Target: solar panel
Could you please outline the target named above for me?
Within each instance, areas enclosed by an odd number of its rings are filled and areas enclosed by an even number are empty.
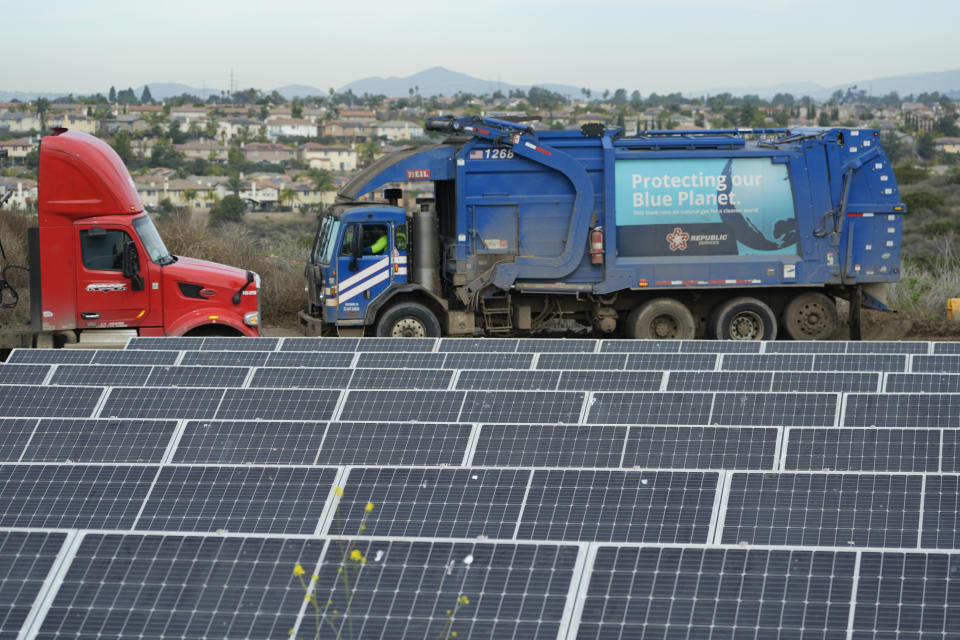
[[[601,341],[600,353],[679,353],[682,341],[675,340],[607,340]]]
[[[335,422],[330,424],[327,435],[320,449],[316,463],[331,465],[447,465],[458,466],[462,463],[471,435],[472,425],[459,424],[359,423]]]
[[[518,539],[579,541],[598,541],[690,543],[707,541],[719,474],[695,472],[585,470],[535,470],[517,533]]]
[[[627,428],[616,426],[586,426],[545,424],[541,425],[487,424],[481,427],[475,453],[471,463],[476,466],[531,467],[619,467],[623,456]]]
[[[475,390],[556,390],[562,372],[556,371],[536,371],[483,369],[485,370],[460,370],[456,385],[456,389]]]
[[[90,417],[101,397],[104,389],[97,387],[71,387],[67,386],[47,387],[20,385],[7,385],[0,387],[0,416],[7,417]]]
[[[716,393],[709,424],[744,426],[782,425],[787,426],[833,426],[836,422],[836,414],[839,398],[838,394],[796,393]]]
[[[223,400],[216,413],[216,418],[231,420],[325,420],[331,418],[341,392],[333,390],[297,389],[227,389],[223,396]]]
[[[790,550],[676,548],[600,546],[595,557],[577,637],[581,640],[617,638],[728,638],[761,640],[766,638],[841,639],[847,637],[857,554]]]
[[[42,384],[52,367],[45,365],[19,364],[5,364],[0,364],[0,384]]]
[[[304,601],[303,591],[291,583],[291,568],[298,563],[315,568],[325,543],[316,539],[86,533],[41,625],[39,638],[166,638],[175,637],[284,638],[295,625]]]
[[[925,478],[925,483],[921,547],[935,549],[957,549],[960,545],[960,487],[960,477],[953,475],[930,475]]]
[[[204,337],[202,344],[202,350],[209,351],[275,351],[281,339],[273,337],[257,337],[253,338],[245,337]]]
[[[943,429],[941,432],[942,436],[941,445],[942,450],[941,465],[940,471],[947,473],[953,473],[960,472],[960,437],[957,430],[953,429]]]
[[[23,461],[78,463],[160,463],[177,426],[175,421],[116,420],[41,419],[23,457]]]
[[[91,364],[140,365],[174,365],[180,357],[180,351],[165,351],[131,350],[127,351],[119,350],[97,350],[93,352]]]
[[[621,424],[710,424],[710,413],[713,397],[709,394],[668,392],[656,393],[616,393],[596,392],[593,397],[586,422],[598,424],[612,423]]]
[[[915,355],[912,359],[911,372],[922,373],[960,373],[960,355]]]
[[[392,370],[366,369],[354,369],[347,386],[352,389],[447,389],[454,374],[452,370],[412,369],[407,369],[402,371]]]
[[[924,354],[928,353],[928,343],[924,342],[894,341],[850,341],[844,343],[846,346],[846,353],[851,354]]]
[[[469,541],[441,542],[390,540],[358,540],[353,547],[367,560],[351,582],[354,594],[350,602],[350,616],[332,616],[332,610],[347,611],[337,544],[331,540],[319,570],[317,589],[318,602],[326,603],[320,637],[365,638],[492,638],[522,638],[526,640],[554,640],[561,636],[564,616],[578,561],[578,547],[541,544],[531,545]],[[307,638],[318,637],[316,615],[305,615],[296,637]]]
[[[685,340],[681,342],[680,353],[759,353],[764,343],[757,341],[708,340]]]
[[[274,367],[256,368],[249,384],[253,388],[288,388],[339,389],[346,388],[353,373],[349,369]]]
[[[774,374],[767,372],[741,371],[726,371],[722,372],[702,371],[668,371],[667,390],[676,391],[766,391],[770,390]]]
[[[151,368],[150,375],[144,386],[171,387],[242,387],[249,372],[249,368],[244,367],[187,366],[156,366]]]
[[[937,342],[933,344],[933,354],[939,355],[954,354],[960,354],[960,342]],[[929,351],[918,352],[921,353],[929,353]],[[918,343],[922,345],[926,343]]]
[[[325,351],[332,352],[337,351],[354,352],[357,346],[360,342],[360,338],[336,337],[319,338],[309,337],[289,337],[284,338],[280,346],[280,351]]]
[[[366,521],[365,535],[379,536],[475,538],[482,535],[488,538],[511,539],[516,528],[531,472],[517,469],[480,469],[384,468],[352,468],[343,490],[343,495],[329,529],[331,535],[351,535],[360,530],[361,522]],[[372,501],[376,507],[368,514],[364,509]]]
[[[139,510],[146,498],[157,471],[156,467],[136,466],[60,465],[0,465],[0,527],[127,529],[132,526]]]
[[[130,365],[72,365],[62,364],[57,366],[50,380],[50,384],[59,385],[98,386],[119,386],[128,385],[137,386],[145,384],[150,374],[150,367]]]
[[[448,354],[436,353],[378,352],[366,352],[359,355],[356,366],[363,368],[379,368],[402,369],[432,368],[437,369],[443,368],[443,362]]]
[[[99,414],[101,418],[191,419],[214,418],[224,393],[223,389],[187,388],[112,388]]]
[[[534,391],[512,392],[487,391],[483,392],[468,392],[459,419],[466,422],[556,423],[578,423],[583,405],[585,394],[581,392],[538,392]]]
[[[537,364],[537,369],[553,369],[570,370],[577,369],[600,370],[624,370],[628,355],[622,354],[573,354],[569,353],[557,354],[544,353],[540,355]]]
[[[94,352],[90,350],[52,349],[13,349],[8,357],[4,366],[11,364],[88,364],[92,361]]]
[[[0,462],[15,462],[19,460],[37,425],[37,419],[9,418],[0,418]]]
[[[359,340],[355,350],[359,352],[431,352],[436,348],[437,338],[406,338],[400,339],[389,337],[385,338],[381,337],[367,337]],[[319,340],[325,340],[325,338],[313,338]]]
[[[845,401],[844,426],[885,427],[929,427],[934,428],[947,427],[956,428],[960,422],[960,395],[906,394],[848,394]]]
[[[939,374],[889,373],[886,377],[886,382],[884,388],[884,392],[903,393],[960,393],[960,375]]]
[[[591,353],[595,352],[598,341],[591,339],[545,339],[525,338],[518,341],[516,352],[544,353]]]
[[[458,391],[375,391],[363,390],[361,391],[350,391],[344,403],[340,419],[347,421],[384,421],[395,422],[400,421],[423,422],[457,422],[467,393]]]
[[[184,352],[179,365],[206,366],[231,366],[252,367],[266,365],[268,355],[277,355],[265,352],[197,351]]]
[[[784,469],[801,470],[917,472],[936,472],[939,468],[940,446],[940,430],[908,429],[823,429],[789,429]]]
[[[265,366],[278,367],[314,367],[333,368],[350,367],[355,354],[339,352],[275,352],[269,354],[264,362]]]
[[[629,355],[626,365],[626,369],[641,370],[713,370],[716,365],[717,355],[713,354],[638,353]]]
[[[864,371],[897,372],[906,370],[907,359],[905,355],[881,355],[877,354],[857,355],[842,355],[827,354],[823,355],[816,355],[814,359],[814,371]]]
[[[449,369],[530,369],[533,361],[533,354],[517,353],[486,353],[453,352],[446,354],[443,367]]]
[[[201,420],[187,422],[172,459],[176,463],[217,464],[275,464],[308,465],[315,463],[317,452],[324,438],[326,423],[313,421],[280,422],[276,421],[220,421]]]
[[[437,351],[442,352],[508,353],[516,351],[520,340],[515,339],[493,338],[444,338],[439,340],[439,346]]]
[[[878,372],[828,372],[817,371],[808,373],[788,372],[774,372],[771,390],[777,392],[872,392],[878,391],[882,374]]]
[[[764,344],[764,353],[769,354],[840,354],[846,353],[846,342],[838,341],[769,341]]]
[[[778,429],[755,427],[636,426],[629,429],[622,466],[652,469],[709,469],[754,470],[773,469],[777,450]]]
[[[813,371],[814,356],[809,354],[729,354],[724,356],[721,367],[724,370],[763,371]]]
[[[560,380],[557,388],[566,391],[582,390],[587,391],[654,391],[660,389],[663,379],[663,371],[603,371],[573,370],[560,372]]]
[[[918,475],[896,475],[837,473],[735,473],[731,476],[729,494],[722,532],[722,544],[735,544],[848,547],[882,547],[915,548],[918,542],[922,477]]]
[[[66,538],[66,533],[10,531],[0,531],[0,638],[12,640],[19,637],[21,628],[27,620],[35,600],[38,596]]]
[[[318,526],[321,514],[336,473],[336,469],[276,467],[236,467],[213,466],[209,467],[163,467],[137,521],[135,527],[142,530],[205,531],[223,530],[231,532],[313,534]]]
[[[126,346],[126,350],[176,350],[180,351],[195,350],[200,350],[202,346],[204,338],[200,337],[134,337],[129,340]]]

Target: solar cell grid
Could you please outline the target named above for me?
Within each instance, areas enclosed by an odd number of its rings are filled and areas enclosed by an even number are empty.
[[[100,387],[59,386],[55,387],[20,385],[0,385],[0,416],[7,417],[90,417],[105,390]]]
[[[125,348],[128,350],[162,350],[177,351],[200,350],[202,346],[204,338],[200,337],[134,337],[129,340]]]
[[[311,337],[289,337],[284,338],[280,346],[280,351],[326,351],[330,352],[339,351],[354,352],[357,346],[360,342],[360,338],[336,337],[319,338]]]
[[[517,370],[503,371],[491,369],[483,370],[460,370],[456,385],[456,389],[473,390],[556,390],[562,372],[556,371],[541,371],[537,370],[529,371]]]
[[[937,342],[933,344],[933,354],[937,355],[960,354],[960,342]],[[929,353],[928,351],[920,353]],[[923,344],[930,344],[928,343],[920,343]]]
[[[35,599],[39,594],[44,583],[66,538],[66,533],[29,532],[15,531],[8,532],[0,531],[0,638],[12,640],[18,637],[22,627],[27,620]]]
[[[579,470],[535,470],[517,533],[518,539],[580,541],[600,541],[680,543],[706,542],[716,493],[718,474],[696,472]]]
[[[826,354],[814,356],[814,371],[862,371],[897,372],[905,371],[907,359],[905,355],[858,354],[854,355],[843,355]]]
[[[764,350],[765,354],[813,354],[828,353],[841,354],[846,353],[846,343],[841,341],[770,341],[765,343]]]
[[[198,531],[218,531],[261,533],[313,534],[317,526],[336,473],[336,469],[276,467],[167,467],[162,468],[141,514],[136,520],[135,528],[143,530]]]
[[[668,371],[667,390],[674,391],[748,391],[757,392],[770,390],[774,374],[768,372],[734,371],[715,372],[709,371]]]
[[[817,371],[808,373],[792,372],[773,372],[772,391],[779,392],[875,392],[879,387],[882,374],[878,372],[828,372]]]
[[[545,353],[592,353],[596,351],[597,340],[589,339],[546,339],[526,338],[518,341],[517,352]]]
[[[942,437],[941,444],[942,446],[941,471],[947,473],[953,473],[960,472],[960,436],[958,430],[952,429],[944,429],[941,431]]]
[[[960,393],[960,375],[949,374],[888,373],[883,391],[895,393]]]
[[[581,640],[616,638],[728,638],[762,640],[767,638],[846,639],[857,554],[790,550],[769,550],[627,547],[601,546],[597,552],[577,637]]]
[[[264,352],[242,352],[220,351],[188,351],[183,353],[180,363],[182,365],[223,366],[231,366],[252,367],[265,365],[268,355],[277,355]]]
[[[785,468],[791,470],[872,471],[903,472],[936,472],[939,467],[940,443],[940,431],[923,429],[890,429],[886,430],[866,429],[808,429],[794,428],[789,430],[786,451]]]
[[[601,341],[600,353],[679,353],[681,346],[681,341],[673,340],[619,340],[609,339]]]
[[[357,368],[380,368],[403,369],[429,368],[436,369],[443,368],[443,362],[448,354],[439,353],[375,352],[365,352],[360,354],[356,364]]]
[[[336,390],[298,389],[226,389],[216,414],[216,418],[230,420],[325,420],[331,418],[341,392]]]
[[[355,350],[359,352],[432,352],[436,347],[437,338],[410,338],[398,339],[390,337],[385,338],[381,337],[366,337],[359,340]],[[313,338],[317,340],[325,340],[325,338]]]
[[[180,351],[119,350],[94,350],[91,364],[138,365],[174,365],[180,357]]]
[[[759,353],[764,343],[757,341],[706,340],[681,340],[680,353],[723,353],[727,354],[736,353]]]
[[[243,367],[184,366],[156,366],[151,368],[150,375],[144,386],[169,387],[237,387],[242,386],[249,372],[249,368]]]
[[[509,392],[493,391],[476,392],[472,391],[467,393],[459,419],[466,422],[556,423],[578,423],[585,397],[585,392],[548,392],[526,391]]]
[[[459,538],[512,538],[524,502],[530,471],[515,469],[461,469],[353,468],[350,472],[334,518],[328,530],[330,535],[353,535],[360,531],[361,522],[367,517],[365,535]],[[370,501],[376,507],[368,515],[365,509]]]
[[[657,393],[614,393],[598,392],[593,395],[588,415],[587,422],[597,424],[613,423],[618,424],[710,424],[710,411],[713,399],[711,394],[667,392]]]
[[[626,427],[610,426],[541,425],[485,424],[481,428],[472,464],[478,466],[551,467],[619,467],[622,458],[626,434]]]
[[[15,462],[19,460],[36,427],[38,419],[8,418],[0,418],[0,462]]]
[[[716,393],[709,424],[753,426],[834,426],[836,419],[836,411],[839,398],[839,394],[795,393]]]
[[[299,586],[291,584],[291,568],[298,562],[310,567],[316,566],[324,545],[323,540],[270,538],[168,535],[123,535],[87,533],[83,539],[40,629],[39,638],[112,638],[116,639],[185,637],[274,638],[286,637],[296,621],[305,596]]]
[[[92,350],[54,349],[13,349],[7,359],[5,364],[88,364],[92,361],[94,353]]]
[[[611,371],[572,370],[559,372],[560,378],[557,389],[568,391],[580,390],[589,391],[656,391],[660,389],[664,373],[660,371]]]
[[[50,384],[57,385],[98,386],[139,386],[144,384],[148,378],[151,370],[149,366],[129,365],[96,365],[92,364],[76,365],[62,364],[57,366],[50,380]]]
[[[951,373],[955,374],[960,373],[960,354],[956,355],[916,355],[912,357],[910,371],[916,373]]]
[[[447,422],[456,422],[459,418],[466,393],[461,391],[364,391],[350,391],[344,403],[340,418],[347,421],[374,421]]]
[[[493,338],[444,338],[439,340],[439,346],[437,350],[440,352],[449,352],[505,353],[516,352],[519,340],[515,339]]]
[[[352,372],[348,369],[277,367],[262,367],[255,370],[249,384],[250,388],[291,388],[314,389],[341,389],[346,387],[351,377]]]
[[[724,354],[721,366],[722,370],[761,371],[813,371],[814,356],[809,354]]]
[[[23,461],[78,463],[160,463],[177,426],[176,421],[44,419],[39,423],[23,456]]]
[[[213,418],[224,394],[224,389],[188,388],[164,388],[160,387],[128,388],[121,387],[110,389],[108,397],[99,413],[99,417],[114,418],[179,419],[194,419]]]
[[[771,545],[849,547],[884,547],[913,548],[917,547],[920,518],[921,475],[907,475],[800,473],[733,473],[722,533],[722,542],[726,544],[742,543]]]
[[[472,425],[462,424],[353,423],[335,422],[330,424],[328,433],[319,452],[317,464],[340,465],[461,465],[471,435]]]
[[[41,384],[46,378],[51,368],[50,366],[37,364],[10,364],[4,363],[0,365],[0,384]]]
[[[661,353],[636,353],[628,355],[626,369],[639,370],[711,370],[715,368],[718,355],[714,354],[683,354]]]
[[[928,475],[925,479],[925,490],[921,547],[935,549],[960,549],[960,478],[956,475]]]
[[[333,368],[350,367],[355,354],[342,352],[272,352],[267,355],[264,365],[272,367],[310,367]]]
[[[948,394],[848,394],[845,402],[844,425],[851,426],[957,428],[960,424],[960,395]]]
[[[851,354],[928,354],[928,342],[894,341],[848,341],[843,343],[846,345],[846,353]]]
[[[453,370],[411,369],[402,370],[354,369],[348,383],[343,384],[342,388],[360,389],[409,389],[438,390],[447,389],[454,374]]]
[[[539,356],[536,369],[547,369],[570,370],[578,369],[595,370],[622,370],[626,367],[627,354],[562,353],[558,354],[544,353]]]
[[[157,472],[157,468],[144,466],[54,465],[0,465],[0,527],[123,529],[130,528]]]
[[[279,464],[302,465],[314,464],[317,453],[324,436],[326,423],[313,421],[295,422],[253,421],[188,421],[173,456],[173,463],[225,464]]]
[[[561,624],[578,556],[576,546],[538,545],[474,542],[459,543],[391,540],[358,540],[355,548],[368,560],[351,583],[355,588],[350,605],[353,637],[402,639],[439,638],[520,638],[532,640],[554,640],[561,635]],[[319,571],[317,594],[320,602],[329,602],[329,609],[347,610],[336,543],[331,540]],[[325,635],[349,637],[351,628],[346,620],[328,615],[322,623]],[[316,619],[306,615],[297,637],[316,637]],[[457,609],[457,599],[465,597],[469,603]],[[458,611],[451,622],[447,612]]]
[[[257,337],[253,338],[245,337],[204,337],[201,348],[206,351],[274,351],[277,347],[280,339],[273,337]]]
[[[630,427],[622,466],[655,469],[731,469],[757,470],[774,468],[777,445],[777,429],[757,427],[636,426]]]
[[[449,369],[462,369],[466,368],[477,369],[530,369],[533,361],[533,354],[517,353],[486,353],[452,352],[447,354],[442,367]]]

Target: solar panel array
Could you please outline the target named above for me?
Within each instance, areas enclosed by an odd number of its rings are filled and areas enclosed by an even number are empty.
[[[124,351],[15,350],[0,370],[0,639],[13,638],[698,638],[956,638],[960,632],[960,349],[953,343],[622,341],[526,339],[230,338],[134,338]]]

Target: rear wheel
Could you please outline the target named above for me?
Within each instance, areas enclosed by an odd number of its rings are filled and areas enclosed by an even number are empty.
[[[808,292],[797,296],[788,303],[783,314],[783,324],[788,335],[795,340],[820,340],[830,338],[836,331],[839,325],[838,313],[834,301],[822,293]]]
[[[696,324],[692,314],[685,304],[671,298],[661,298],[646,302],[631,312],[627,319],[626,327],[629,337],[636,339],[694,339]]]
[[[777,333],[777,325],[774,313],[769,306],[757,299],[748,297],[741,297],[732,299],[718,306],[712,314],[709,326],[711,335],[721,340],[774,340]]]
[[[377,322],[376,331],[377,336],[384,337],[436,337],[440,336],[441,331],[439,322],[434,314],[426,307],[417,303],[401,303],[387,310]]]

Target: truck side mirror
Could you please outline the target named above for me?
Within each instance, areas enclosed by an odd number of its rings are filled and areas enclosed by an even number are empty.
[[[122,276],[131,280],[131,288],[135,291],[140,291],[144,289],[144,281],[139,271],[139,257],[137,248],[135,242],[131,241],[126,242],[123,247],[122,266]]]

